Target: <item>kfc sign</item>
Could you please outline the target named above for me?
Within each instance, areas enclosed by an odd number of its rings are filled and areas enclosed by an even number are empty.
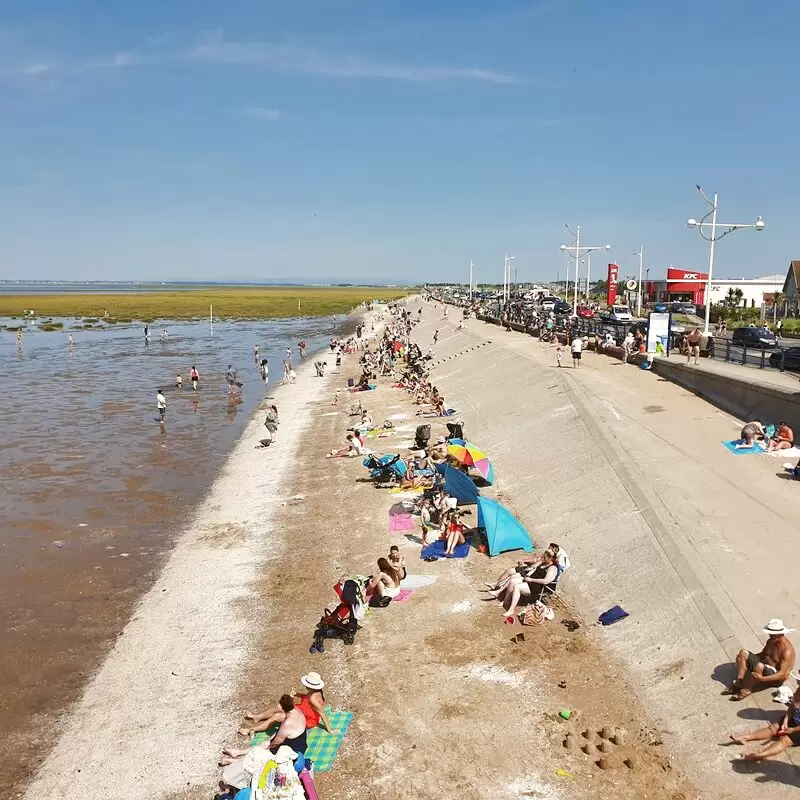
[[[619,267],[615,264],[609,264],[608,267],[607,290],[607,305],[612,306],[616,302],[617,296],[617,291],[619,272]]]
[[[672,268],[668,268],[667,273],[667,282],[694,281],[706,281],[708,277],[707,273],[693,272]]]

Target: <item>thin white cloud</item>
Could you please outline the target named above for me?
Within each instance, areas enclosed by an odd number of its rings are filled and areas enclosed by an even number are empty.
[[[239,42],[225,40],[221,34],[214,34],[187,53],[188,60],[209,63],[263,67],[285,72],[352,79],[382,79],[421,82],[467,81],[500,84],[518,84],[522,82],[518,77],[510,73],[475,67],[429,66],[386,64],[358,56],[324,54],[298,45],[286,45],[263,42]]]
[[[282,44],[259,41],[242,42],[226,40],[221,30],[204,35],[187,47],[175,48],[171,37],[153,37],[140,49],[119,52],[107,57],[89,60],[79,64],[52,66],[45,64],[32,64],[19,68],[18,72],[29,76],[40,75],[47,71],[58,72],[85,72],[161,65],[199,64],[242,66],[287,73],[346,79],[367,79],[433,83],[458,81],[502,85],[522,84],[526,83],[513,73],[471,66],[427,65],[387,63],[358,55],[336,54],[327,53],[299,44]]]
[[[247,116],[254,119],[262,121],[271,122],[277,121],[280,117],[280,113],[279,110],[260,107],[248,107],[242,112]]]
[[[49,72],[51,69],[51,65],[44,63],[36,63],[24,66],[19,69],[20,73],[27,76],[39,76]]]

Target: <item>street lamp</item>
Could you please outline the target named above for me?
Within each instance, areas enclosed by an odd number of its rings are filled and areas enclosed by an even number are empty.
[[[765,223],[760,215],[754,223],[717,223],[718,199],[718,193],[714,192],[713,201],[709,199],[700,186],[696,185],[698,191],[711,210],[699,221],[691,217],[687,222],[689,228],[698,230],[702,238],[710,243],[709,267],[706,285],[706,293],[704,333],[709,334],[711,298],[711,286],[713,273],[715,250],[715,243],[733,231],[744,228],[753,228],[757,231],[763,231]],[[717,236],[717,226],[727,229]],[[706,227],[710,228],[710,236],[706,235],[704,231]],[[710,215],[712,222],[705,222]]]
[[[510,257],[506,251],[504,259],[503,293],[503,299],[504,303],[508,302],[510,295],[510,265],[516,258],[512,255]]]
[[[611,245],[609,244],[598,246],[581,246],[580,241],[580,226],[576,227],[575,244],[570,245],[560,244],[560,250],[569,253],[575,260],[575,281],[573,305],[573,315],[577,317],[579,275],[578,274],[580,260],[582,255],[587,255],[593,251],[602,250],[607,251],[611,249]]]
[[[639,257],[639,272],[637,288],[637,318],[641,318],[642,291],[641,282],[642,284],[643,261],[643,246],[640,246],[639,250],[632,254]]]

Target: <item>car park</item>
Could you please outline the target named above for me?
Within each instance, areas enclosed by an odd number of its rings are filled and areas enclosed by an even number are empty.
[[[777,346],[777,337],[768,329],[764,327],[749,326],[734,329],[732,337],[732,344],[740,346],[762,348],[773,348]]]

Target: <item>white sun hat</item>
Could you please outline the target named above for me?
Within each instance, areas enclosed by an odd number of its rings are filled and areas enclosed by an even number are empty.
[[[769,620],[769,621],[763,629],[763,632],[769,635],[782,635],[794,631],[794,629],[786,628],[782,620],[778,618],[774,618]]]
[[[319,674],[315,672],[311,672],[301,677],[300,682],[307,688],[314,690],[321,690],[324,688],[325,684],[323,680]]]

